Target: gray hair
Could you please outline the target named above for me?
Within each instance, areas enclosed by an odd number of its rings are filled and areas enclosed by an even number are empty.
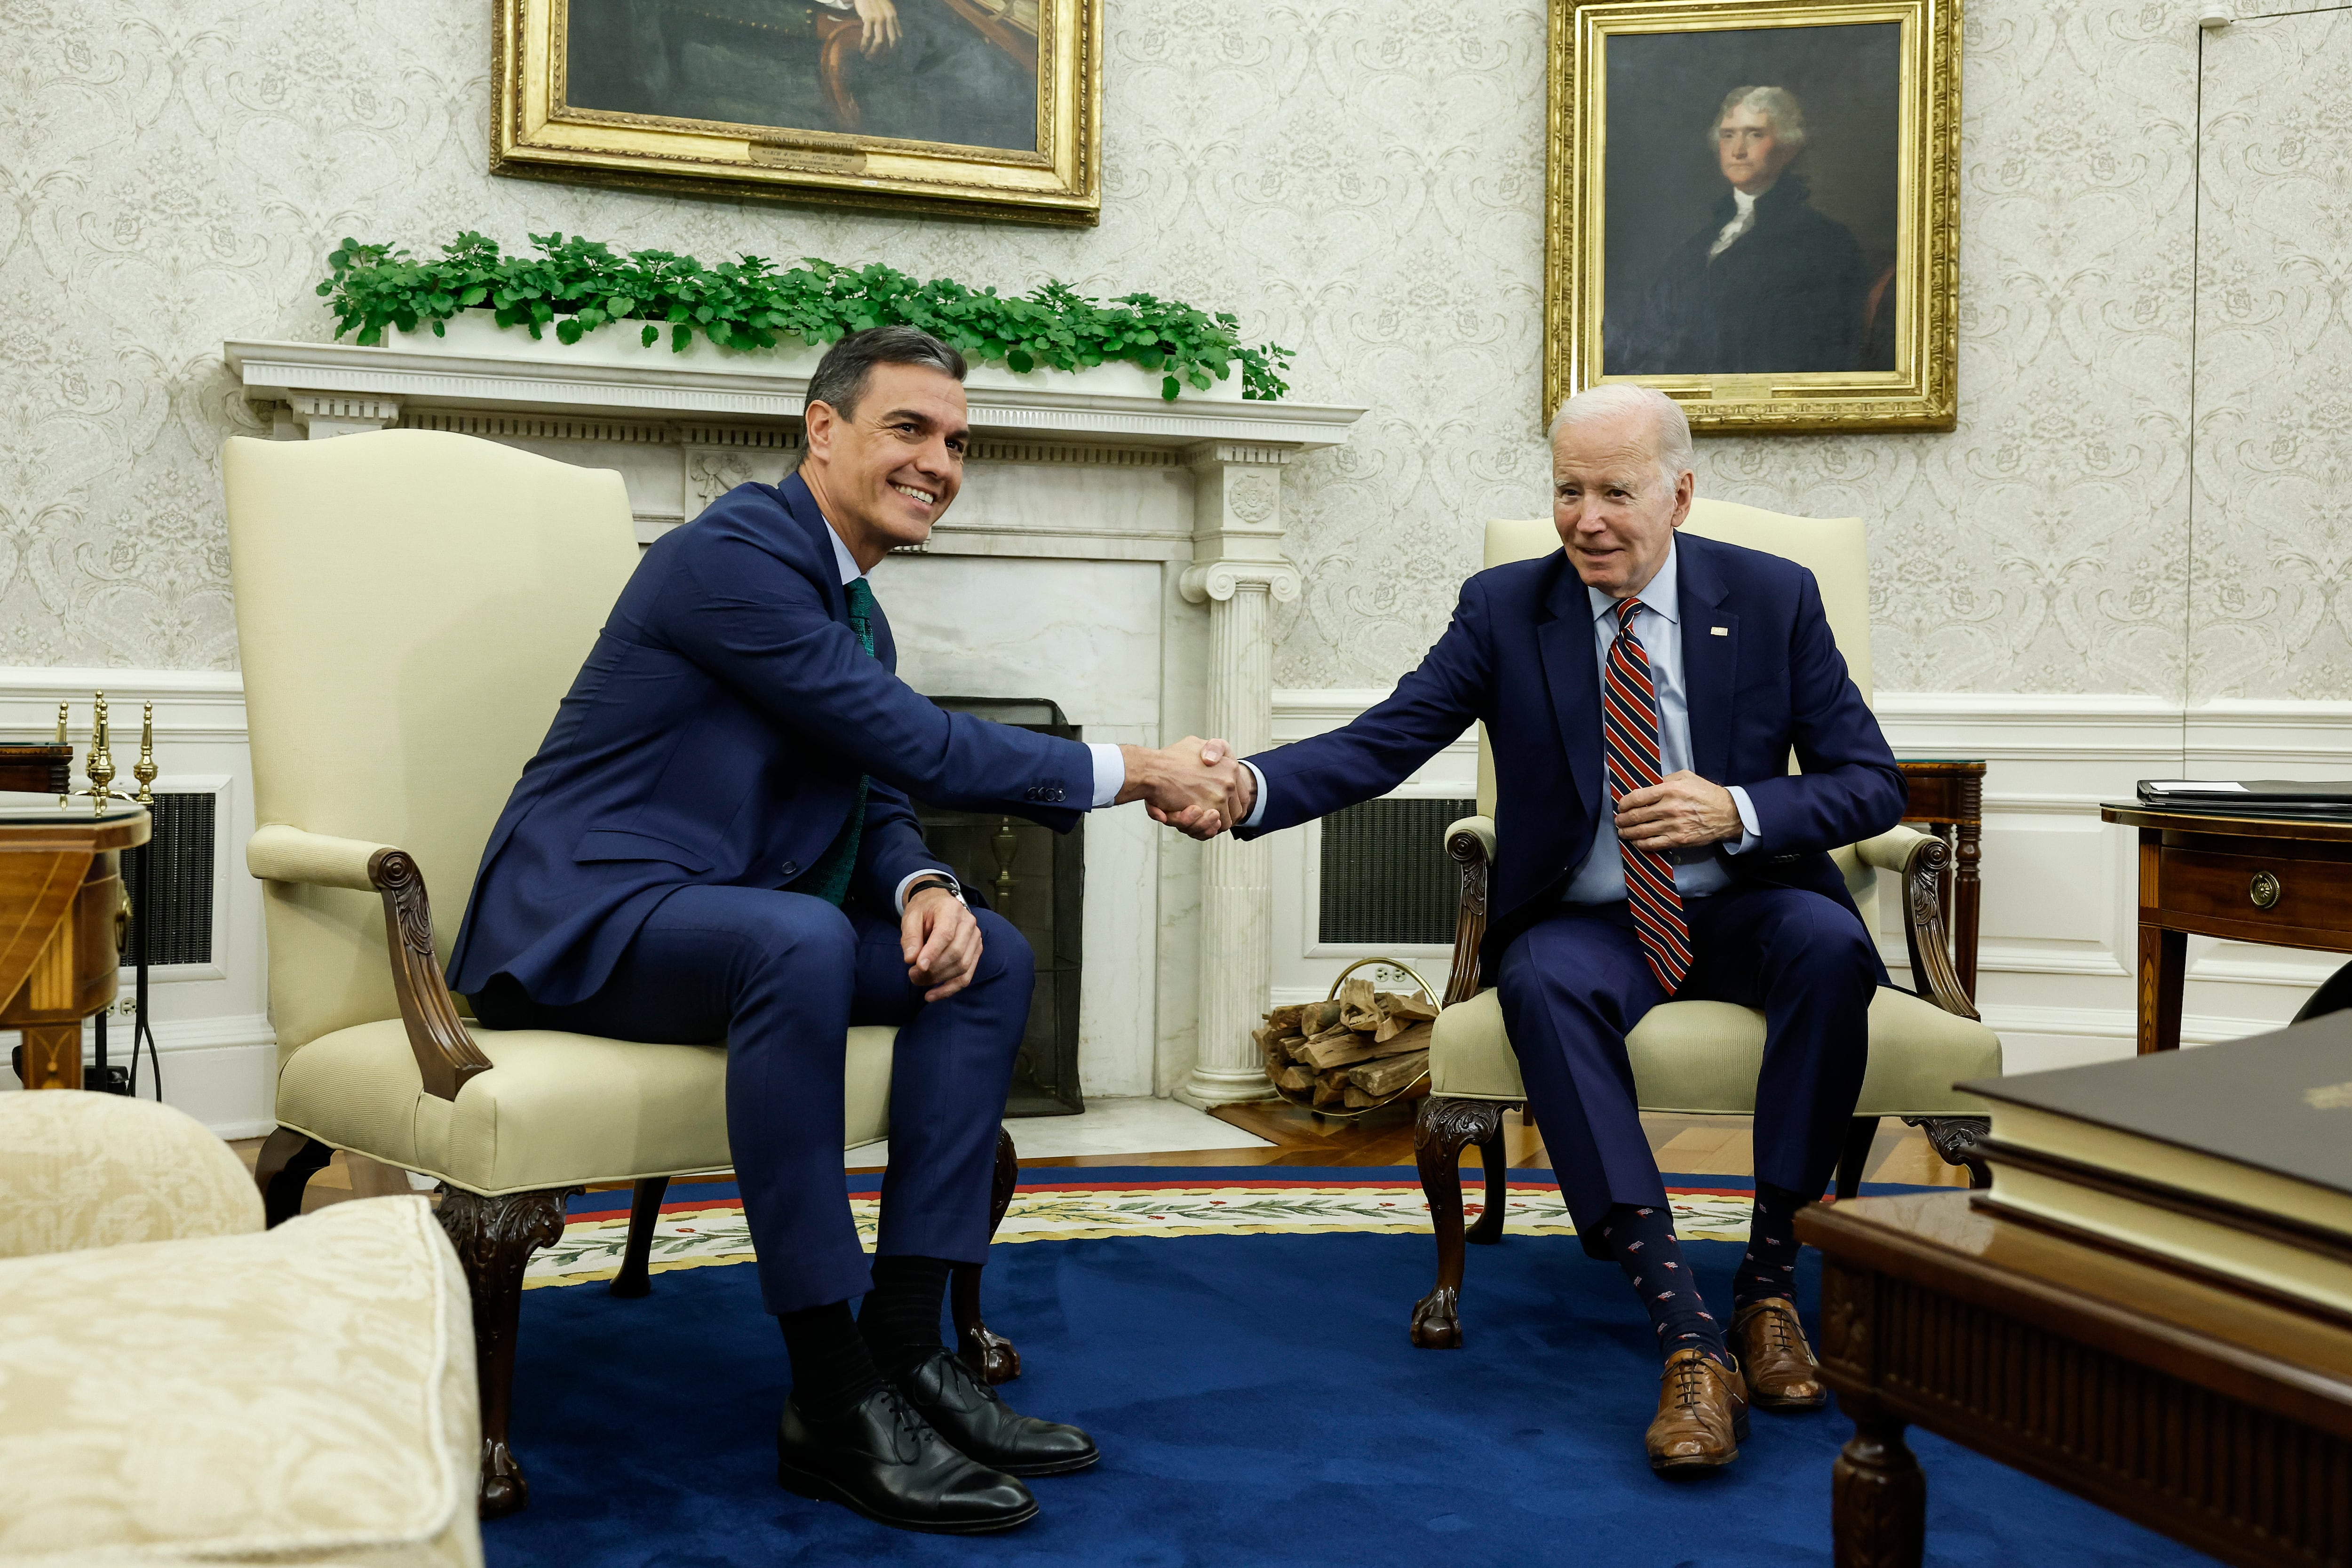
[[[1563,402],[1551,422],[1547,439],[1556,447],[1561,431],[1635,413],[1647,414],[1652,425],[1652,441],[1662,482],[1671,489],[1682,474],[1695,469],[1695,452],[1688,421],[1679,404],[1650,386],[1630,382],[1614,382],[1589,387]]]
[[[864,395],[874,365],[884,363],[911,364],[934,369],[961,383],[967,375],[966,361],[955,349],[916,327],[887,324],[851,333],[835,342],[824,353],[806,389],[805,403],[824,402],[844,419],[854,419],[856,404]]]
[[[1790,149],[1791,155],[1802,150],[1808,139],[1804,112],[1799,100],[1784,88],[1774,86],[1742,86],[1727,94],[1708,129],[1707,137],[1712,143],[1724,120],[1738,110],[1752,110],[1769,118],[1777,139]]]

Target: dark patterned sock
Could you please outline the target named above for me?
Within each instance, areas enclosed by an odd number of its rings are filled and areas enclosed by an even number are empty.
[[[1735,1312],[1759,1300],[1775,1297],[1794,1300],[1794,1272],[1799,1250],[1793,1229],[1796,1215],[1811,1199],[1801,1194],[1759,1181],[1756,1184],[1749,1245],[1734,1279],[1733,1304]]]
[[[947,1260],[914,1256],[877,1256],[872,1263],[874,1288],[865,1300],[858,1322],[877,1363],[886,1375],[896,1375],[943,1347],[940,1321],[944,1292],[953,1265]]]
[[[846,1412],[880,1386],[881,1379],[847,1300],[777,1315],[792,1365],[793,1401],[809,1418],[824,1421]]]
[[[1601,1221],[1601,1233],[1654,1324],[1662,1355],[1685,1348],[1700,1348],[1727,1367],[1731,1363],[1721,1325],[1706,1311],[1695,1280],[1681,1253],[1669,1209],[1620,1205],[1612,1207]]]

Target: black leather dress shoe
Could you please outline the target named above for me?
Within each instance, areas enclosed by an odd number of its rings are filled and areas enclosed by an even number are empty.
[[[788,1398],[778,1426],[779,1481],[785,1489],[813,1499],[836,1501],[877,1522],[909,1531],[962,1534],[1003,1531],[1026,1522],[1037,1513],[1037,1502],[1022,1482],[971,1459],[932,1428],[895,1387],[885,1384],[847,1413],[823,1422],[811,1420]]]
[[[1010,1476],[1031,1477],[1066,1473],[1093,1466],[1100,1456],[1092,1439],[1079,1428],[1018,1415],[952,1352],[941,1348],[892,1381],[940,1435],[970,1458]]]

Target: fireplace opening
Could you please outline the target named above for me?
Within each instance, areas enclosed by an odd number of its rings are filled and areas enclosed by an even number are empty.
[[[1084,822],[1065,836],[1015,816],[949,810],[918,800],[915,808],[928,845],[969,889],[974,890],[1026,938],[1035,957],[1035,988],[1005,1108],[1007,1117],[1073,1114],[1085,1110],[1077,1075],[1084,879]],[[1079,738],[1056,704],[1044,700],[933,697],[939,707],[1066,738]]]

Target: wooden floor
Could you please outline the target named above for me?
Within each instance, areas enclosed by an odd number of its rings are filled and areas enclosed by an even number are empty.
[[[1199,1151],[1024,1159],[1024,1167],[1412,1166],[1414,1106],[1403,1103],[1349,1121],[1320,1117],[1276,1101],[1221,1108],[1215,1117],[1271,1143]],[[1643,1115],[1643,1126],[1662,1170],[1679,1174],[1751,1175],[1753,1169],[1748,1118]],[[1965,1187],[1968,1173],[1944,1163],[1919,1132],[1891,1120],[1883,1123],[1864,1175],[1869,1181]],[[410,1191],[404,1173],[339,1152],[306,1188],[305,1213],[350,1198]],[[1507,1163],[1514,1168],[1549,1168],[1539,1129],[1528,1131],[1517,1112],[1505,1113],[1505,1142]],[[233,1144],[250,1168],[262,1141],[252,1138]],[[1465,1151],[1465,1163],[1476,1164],[1475,1150]]]

